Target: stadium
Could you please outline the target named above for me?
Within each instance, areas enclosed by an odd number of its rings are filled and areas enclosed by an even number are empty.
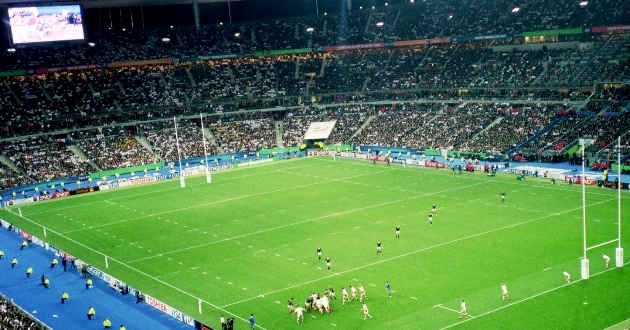
[[[585,1],[347,0],[224,0],[3,1],[0,54],[0,268],[0,328],[15,329],[405,329],[630,329],[630,283],[623,251],[627,249],[630,161],[630,0]]]

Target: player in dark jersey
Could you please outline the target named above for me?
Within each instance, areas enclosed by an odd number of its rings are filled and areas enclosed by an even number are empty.
[[[434,205],[433,203],[431,212],[434,214],[436,214],[437,211],[435,203]]]
[[[395,229],[395,235],[397,239],[399,238],[400,234],[400,227],[398,224]]]
[[[506,195],[504,191],[502,191],[500,195],[502,201],[504,202],[505,200],[505,195]]]
[[[287,303],[287,306],[289,310],[289,315],[291,315],[295,310],[295,309],[293,305],[293,298],[290,298]]]
[[[330,257],[326,257],[326,264],[329,271],[331,267],[331,261]]]
[[[376,248],[377,252],[376,250],[377,255],[380,254],[381,254],[382,245],[380,241],[377,241]]]
[[[433,213],[429,213],[428,216],[428,220],[430,225],[432,226],[433,217]]]
[[[317,249],[318,261],[322,260],[321,259],[322,250],[321,247],[318,247]]]

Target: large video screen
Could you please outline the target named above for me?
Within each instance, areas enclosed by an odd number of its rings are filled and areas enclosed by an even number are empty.
[[[14,7],[8,8],[8,17],[11,40],[14,45],[37,43],[43,43],[61,41],[72,41],[85,40],[85,36],[82,13],[80,5],[59,5],[57,6],[48,6]]]

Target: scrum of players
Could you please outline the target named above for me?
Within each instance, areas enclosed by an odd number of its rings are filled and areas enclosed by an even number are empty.
[[[332,286],[328,286],[322,293],[311,292],[305,300],[304,307],[299,306],[295,307],[293,305],[293,298],[289,299],[288,303],[289,315],[295,314],[297,317],[297,323],[304,322],[304,313],[314,311],[324,314],[324,312],[330,314],[333,310],[331,305],[331,301],[338,300]],[[346,287],[342,287],[342,305],[356,301],[362,304],[362,309],[365,313],[367,307],[363,300],[367,300],[367,296],[363,286],[359,284],[358,289],[353,286],[349,286],[350,292],[350,296]],[[364,318],[371,317],[368,313]]]

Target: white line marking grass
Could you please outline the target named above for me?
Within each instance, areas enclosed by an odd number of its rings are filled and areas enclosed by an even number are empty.
[[[331,275],[325,276],[304,282],[300,284],[293,285],[277,290],[264,293],[264,295],[270,295],[306,285],[327,279],[337,275],[349,273],[358,270],[374,266],[383,263],[399,259],[404,257],[431,250],[458,242],[508,229],[520,226],[556,216],[556,214],[552,214],[540,217],[509,225],[502,227],[493,229],[483,232],[459,238],[420,249],[391,257],[382,259],[378,261],[336,273]],[[245,302],[258,298],[257,296],[248,298],[221,306],[221,308],[224,308]],[[561,212],[560,214],[572,212],[583,209],[580,207],[571,209],[567,209]],[[589,206],[601,204],[616,200],[615,198],[595,203]]]
[[[501,310],[515,305],[535,298],[557,290],[563,288],[571,286],[563,283],[563,285],[553,288],[531,296],[517,301],[514,301],[510,303],[500,307],[477,315],[476,318],[482,317],[483,316],[488,315]],[[597,276],[617,268],[618,267],[613,267],[590,275],[590,277]],[[465,319],[460,322],[442,328],[438,330],[448,329],[458,325],[458,324],[469,321],[471,319]],[[577,282],[584,281],[580,278],[572,281],[572,285]],[[630,264],[630,262],[623,264],[625,265]]]

